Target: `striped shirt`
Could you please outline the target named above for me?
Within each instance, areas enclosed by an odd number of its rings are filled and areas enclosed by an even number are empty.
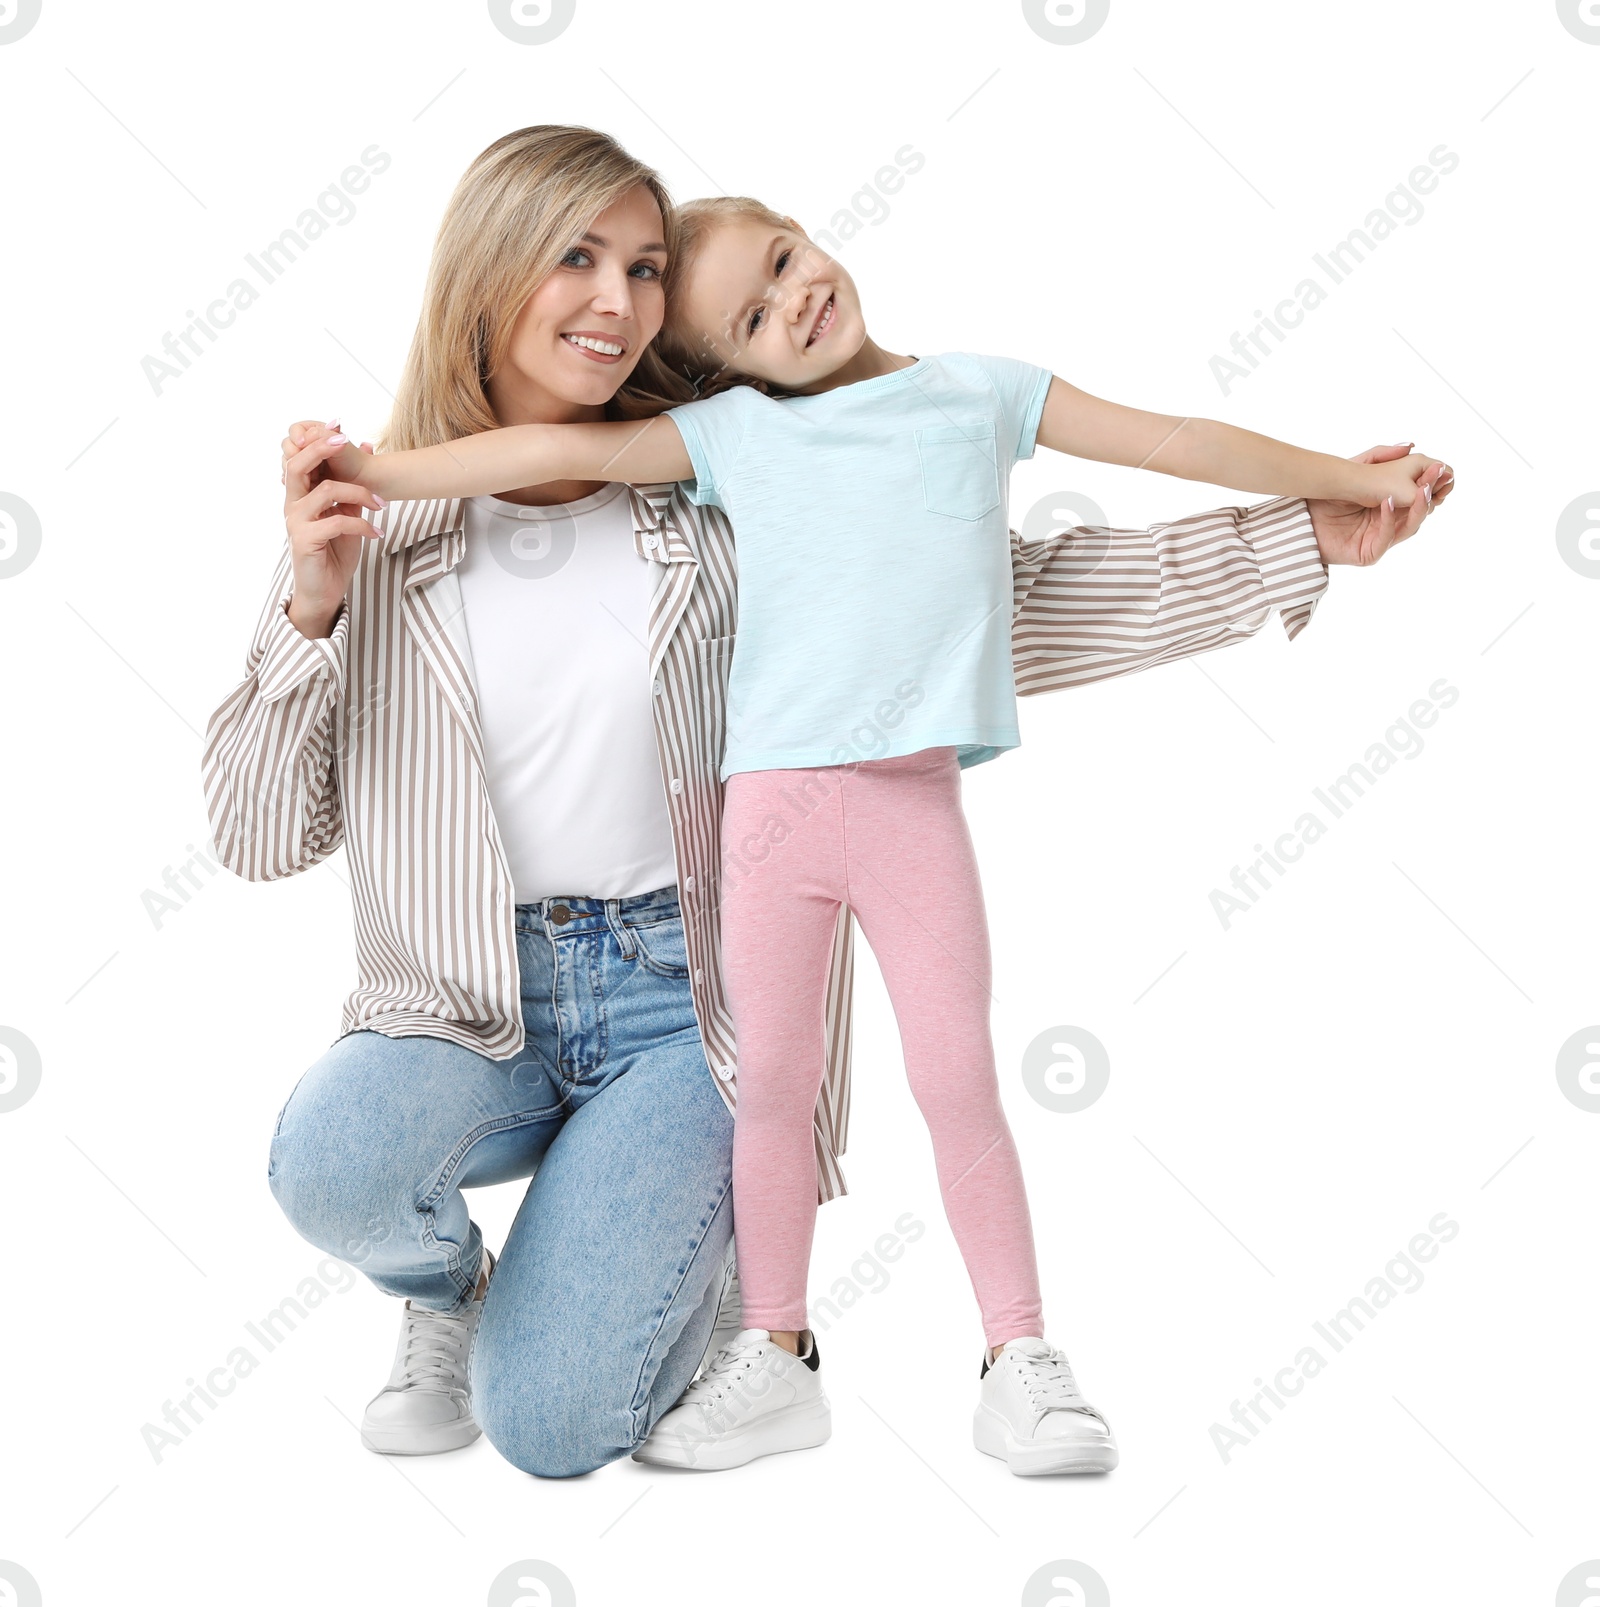
[[[391,503],[383,536],[366,542],[329,638],[309,640],[287,618],[293,571],[286,541],[248,652],[245,677],[209,719],[202,763],[209,821],[219,859],[242,878],[265,882],[303,871],[345,845],[353,891],[358,983],[343,1005],[340,1037],[357,1030],[442,1038],[502,1061],[525,1044],[511,874],[491,807],[457,568],[466,551],[462,499]],[[1307,623],[1328,581],[1303,500],[1279,498],[1246,508],[1228,507],[1140,530],[1073,529],[1031,542],[1012,534],[1014,675],[1020,696],[1083,684],[1244,641],[1277,610],[1291,640]],[[692,504],[680,483],[629,487],[636,551],[659,568],[650,606],[647,643],[657,745],[669,807],[695,1010],[709,1067],[730,1110],[736,1103],[737,1054],[721,966],[718,897],[726,696],[738,615],[734,533],[720,509]],[[839,910],[825,1004],[827,1066],[814,1120],[819,1202],[846,1192],[839,1161],[847,1139],[854,931],[850,911]]]

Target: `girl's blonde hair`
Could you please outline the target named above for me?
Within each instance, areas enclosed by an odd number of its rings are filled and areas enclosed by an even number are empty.
[[[694,394],[703,398],[736,385],[748,385],[767,394],[784,394],[766,382],[735,372],[727,361],[733,350],[731,330],[705,331],[692,325],[685,312],[685,292],[695,264],[714,231],[733,222],[753,221],[778,229],[792,229],[792,221],[753,197],[725,196],[690,200],[678,209],[677,241],[667,287],[665,323],[656,344],[667,366],[691,385]]]
[[[602,132],[578,126],[535,125],[502,136],[477,157],[456,185],[436,237],[420,315],[389,421],[376,443],[380,450],[410,450],[498,427],[485,388],[504,360],[517,318],[526,301],[597,215],[638,185],[647,188],[660,206],[668,251],[667,284],[678,249],[677,212],[659,175]],[[692,386],[669,369],[651,346],[606,409],[608,418],[645,418],[692,397]]]

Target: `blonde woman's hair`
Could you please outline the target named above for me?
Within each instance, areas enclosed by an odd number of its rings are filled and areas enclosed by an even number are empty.
[[[769,383],[734,371],[726,361],[732,350],[732,331],[710,332],[693,327],[685,312],[685,293],[692,271],[708,240],[720,228],[734,222],[756,222],[778,229],[792,229],[792,221],[756,199],[742,195],[692,199],[677,210],[677,236],[667,288],[665,321],[656,345],[669,369],[689,382],[695,395],[705,397],[739,384],[749,386],[768,394],[785,394]]]
[[[455,188],[436,236],[420,315],[389,421],[376,443],[380,450],[410,450],[497,427],[486,386],[504,360],[518,315],[528,298],[597,215],[640,184],[651,192],[662,212],[670,284],[677,247],[677,212],[659,175],[602,132],[579,126],[535,125],[504,135],[476,157]],[[606,409],[608,418],[645,418],[692,397],[692,386],[668,368],[651,346]]]

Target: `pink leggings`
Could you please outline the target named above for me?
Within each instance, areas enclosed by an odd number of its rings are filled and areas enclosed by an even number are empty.
[[[726,783],[722,837],[722,938],[726,980],[738,1048],[737,1110],[733,1148],[734,1217],[745,1324],[779,1331],[807,1328],[807,1278],[817,1201],[812,1119],[824,1071],[824,995],[839,905],[848,904],[877,958],[898,1022],[909,1083],[931,1135],[944,1209],[966,1265],[990,1345],[1044,1332],[1032,1231],[1018,1155],[1001,1106],[989,1029],[991,955],[978,871],[960,801],[960,772],[953,746],[844,766],[735,773]]]

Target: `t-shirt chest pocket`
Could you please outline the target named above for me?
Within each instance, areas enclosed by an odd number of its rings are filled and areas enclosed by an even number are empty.
[[[978,521],[1000,504],[1000,484],[993,422],[974,422],[927,427],[916,431],[925,506],[931,512],[967,521]]]

